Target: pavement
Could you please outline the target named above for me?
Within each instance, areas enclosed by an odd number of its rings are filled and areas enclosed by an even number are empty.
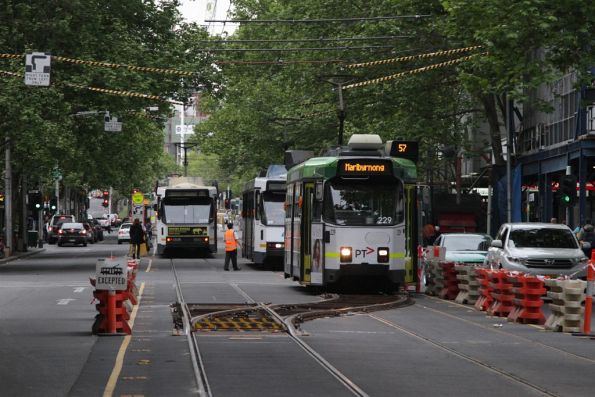
[[[45,248],[27,248],[27,251],[19,251],[13,252],[13,255],[6,257],[0,259],[0,265],[9,262],[22,258],[34,255],[45,251]]]

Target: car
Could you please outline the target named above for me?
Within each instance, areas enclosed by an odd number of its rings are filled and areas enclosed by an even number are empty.
[[[130,228],[132,224],[130,223],[122,223],[119,228],[118,231],[118,241],[117,239],[118,244],[122,244],[124,242],[130,242]]]
[[[88,242],[93,244],[94,243],[97,241],[97,237],[94,229],[89,223],[85,222],[84,224],[83,222],[83,227],[84,227],[87,233],[87,240]]]
[[[59,236],[60,224],[66,222],[76,222],[74,215],[62,214],[64,215],[55,215],[51,217],[48,223],[48,243],[53,244],[57,241]]]
[[[97,218],[98,221],[101,227],[105,230],[109,229],[111,226],[110,222],[108,218],[103,218]]]
[[[518,222],[520,223],[506,223],[502,225],[496,237],[492,242],[487,254],[485,264],[492,267],[536,275],[557,276],[584,277],[588,259],[583,252],[575,235],[569,227],[563,224]]]
[[[83,225],[83,223],[69,222],[63,222],[58,233],[58,237],[57,242],[58,246],[62,246],[65,244],[70,244],[87,246],[88,234]]]
[[[455,262],[471,264],[483,264],[492,240],[490,236],[486,234],[476,233],[443,233],[434,241],[434,246],[446,247],[445,260],[448,262]]]

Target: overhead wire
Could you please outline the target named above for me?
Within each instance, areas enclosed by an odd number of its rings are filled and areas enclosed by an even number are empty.
[[[417,19],[430,17],[433,15],[427,14],[414,14],[410,15],[396,15],[392,16],[370,17],[342,18],[331,18],[309,19],[243,19],[221,20],[213,19],[209,20],[205,20],[205,22],[211,23],[325,23],[334,22],[347,23],[369,21],[381,21],[401,19]]]
[[[294,39],[241,39],[219,40],[198,40],[195,42],[214,43],[277,43],[287,43],[310,42],[326,42],[349,41],[362,41],[389,40],[415,37],[410,35],[400,35],[398,36],[381,36],[359,37],[328,38],[316,38]]]

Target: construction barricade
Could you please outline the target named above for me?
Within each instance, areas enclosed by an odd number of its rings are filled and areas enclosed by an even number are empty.
[[[491,294],[493,301],[486,311],[490,316],[507,317],[513,308],[514,295],[512,289],[512,285],[509,281],[507,272],[500,270],[498,271],[491,271],[488,275]]]
[[[513,303],[514,307],[507,317],[509,321],[527,324],[545,324],[545,318],[542,309],[544,303],[542,297],[546,292],[543,280],[535,276],[520,274],[509,274],[508,279],[512,286],[514,297]]]
[[[457,277],[457,273],[455,269],[455,262],[443,262],[438,265],[441,267],[441,277],[440,282],[441,288],[439,292],[439,297],[445,299],[450,300],[454,300],[457,296],[459,292],[458,282]]]
[[[479,283],[476,276],[476,267],[472,265],[455,264],[456,276],[458,282],[458,286],[459,292],[455,299],[456,302],[462,304],[475,304],[479,298],[480,294],[479,289]]]
[[[585,292],[586,282],[581,280],[569,280],[547,279],[543,282],[550,288],[546,295],[553,300],[549,305],[552,312],[545,323],[545,328],[549,330],[560,332],[581,332],[584,310],[582,305],[586,296]]]
[[[106,335],[131,334],[131,329],[128,323],[130,317],[129,310],[131,310],[133,304],[137,304],[137,294],[135,282],[136,269],[138,268],[138,262],[130,263],[124,259],[112,258],[99,259],[96,265],[96,277],[91,279],[91,284],[97,289],[93,292],[94,300],[100,301],[95,305],[99,313],[96,315],[92,330],[93,334]]]
[[[480,295],[474,306],[477,310],[486,311],[492,305],[493,299],[491,292],[493,291],[491,289],[489,275],[492,271],[486,268],[475,268],[476,278],[478,282]]]
[[[425,248],[424,254],[425,258],[425,280],[426,282],[425,293],[434,296],[438,296],[444,288],[444,281],[443,270],[441,264],[444,260],[445,256],[445,247],[431,246]]]

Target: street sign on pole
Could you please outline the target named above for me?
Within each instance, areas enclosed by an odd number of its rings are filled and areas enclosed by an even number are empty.
[[[115,117],[111,117],[111,119],[108,115],[105,119],[104,127],[104,131],[109,132],[121,132],[122,130],[122,122],[118,122],[118,119]]]
[[[25,84],[32,86],[50,86],[51,55],[47,53],[35,52],[26,54],[25,59]]]

